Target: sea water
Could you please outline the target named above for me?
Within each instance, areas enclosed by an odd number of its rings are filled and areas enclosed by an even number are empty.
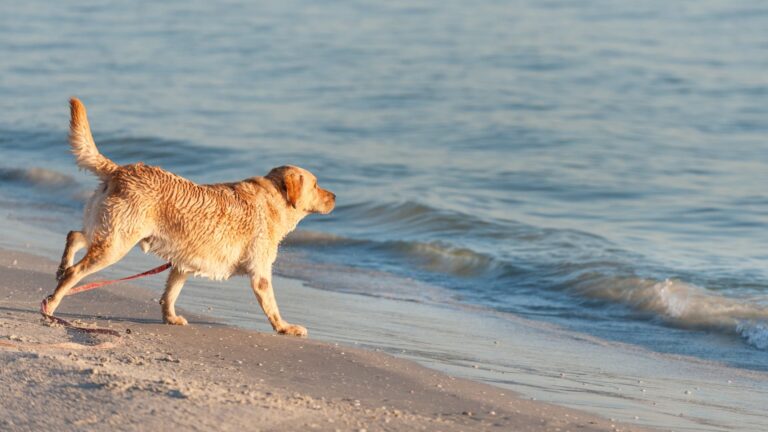
[[[338,198],[337,209],[330,216],[310,216],[284,244],[275,271],[347,301],[412,303],[480,320],[516,320],[562,332],[564,339],[598,341],[603,346],[747,373],[754,388],[742,395],[765,393],[768,367],[768,193],[768,6],[755,2],[728,1],[630,2],[509,1],[505,2],[269,2],[137,1],[119,5],[83,2],[20,2],[0,5],[0,244],[9,248],[24,245],[55,258],[68,230],[78,229],[83,203],[96,183],[92,176],[77,171],[66,143],[69,95],[85,101],[99,149],[118,163],[142,162],[159,165],[198,182],[229,181],[266,173],[271,167],[290,163],[310,169]],[[405,333],[382,322],[382,336],[365,342],[396,350]],[[459,354],[475,330],[445,330],[440,339]],[[210,283],[196,279],[180,301],[203,306]],[[507,351],[483,357],[483,363],[520,367]],[[468,368],[465,375],[500,383],[504,379],[478,375]],[[421,340],[424,361],[431,362],[429,341]],[[137,258],[122,265],[133,269],[146,262]],[[333,340],[333,332],[319,328],[320,335]],[[238,301],[229,302],[260,319]]]

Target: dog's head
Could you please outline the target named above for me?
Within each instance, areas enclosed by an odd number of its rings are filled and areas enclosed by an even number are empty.
[[[328,190],[323,189],[318,186],[316,177],[310,172],[304,169],[294,166],[281,166],[271,170],[267,176],[274,182],[283,193],[288,206],[309,213],[317,213],[328,214],[334,209],[336,195]]]

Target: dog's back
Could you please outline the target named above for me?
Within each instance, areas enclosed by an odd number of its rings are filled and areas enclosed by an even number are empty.
[[[239,271],[238,266],[250,253],[254,237],[260,237],[270,242],[280,241],[268,230],[276,221],[266,221],[268,217],[279,217],[278,212],[270,208],[268,186],[257,180],[234,183],[200,185],[157,167],[136,163],[115,168],[103,182],[103,186],[93,196],[87,208],[85,221],[87,233],[105,228],[112,232],[140,232],[143,249],[154,253],[191,273],[215,279],[225,279]]]

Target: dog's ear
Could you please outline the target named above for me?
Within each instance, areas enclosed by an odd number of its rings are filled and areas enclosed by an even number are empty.
[[[286,194],[288,203],[294,208],[296,208],[302,189],[303,183],[303,175],[294,172],[290,172],[285,176],[284,181],[285,186],[286,190]]]

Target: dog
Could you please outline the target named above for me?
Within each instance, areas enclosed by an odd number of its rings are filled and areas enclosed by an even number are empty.
[[[276,333],[303,337],[308,334],[305,327],[288,323],[281,316],[275,299],[272,282],[272,266],[276,258],[280,242],[303,218],[312,213],[328,214],[335,208],[336,194],[318,186],[316,177],[307,170],[294,166],[283,166],[272,169],[265,177],[252,177],[238,182],[200,185],[158,167],[137,163],[119,166],[99,152],[92,137],[85,107],[76,97],[70,100],[71,117],[69,141],[78,166],[95,174],[101,182],[85,206],[82,231],[69,231],[57,276],[58,286],[48,299],[47,314],[53,314],[64,296],[82,279],[119,261],[137,244],[146,252],[151,252],[171,263],[171,270],[160,303],[165,324],[186,325],[188,320],[176,314],[174,305],[188,276],[193,275],[222,281],[234,275],[247,275],[259,303]],[[84,257],[74,265],[74,256],[81,248],[87,248]]]

